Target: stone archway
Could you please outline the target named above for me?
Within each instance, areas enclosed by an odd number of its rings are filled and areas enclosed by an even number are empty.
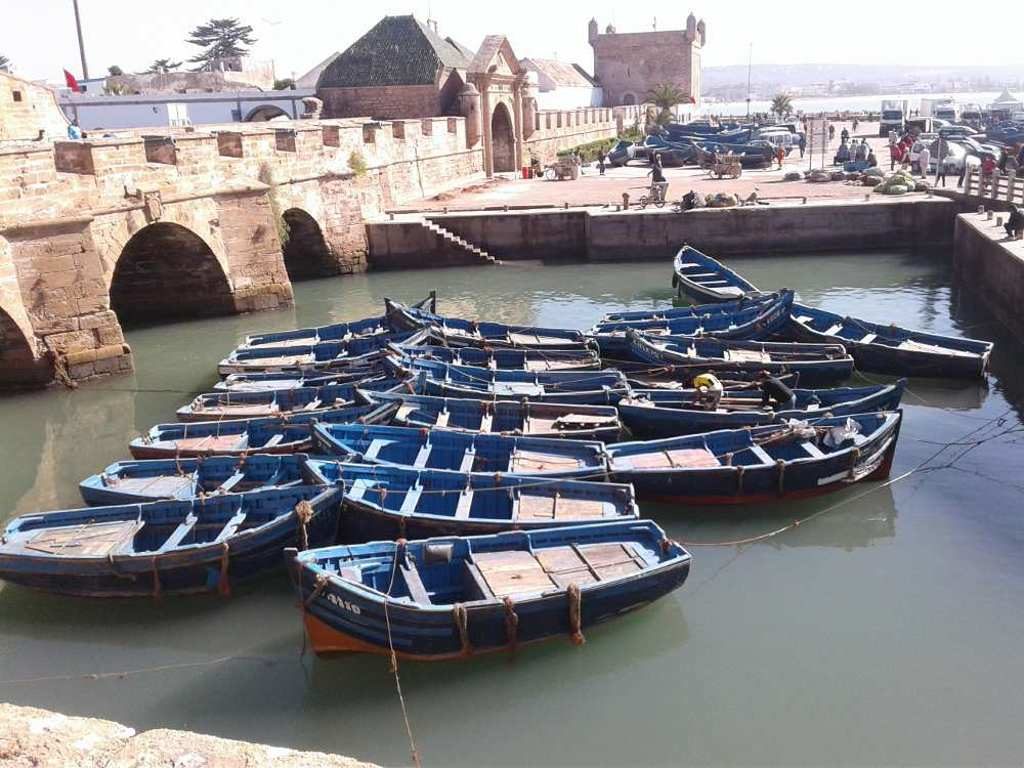
[[[625,93],[622,98],[622,106],[631,106],[637,104],[637,99],[634,93]]]
[[[244,119],[244,122],[261,122],[281,119],[288,120],[292,117],[281,108],[275,105],[261,105],[251,110]]]
[[[515,162],[515,132],[512,117],[507,106],[502,101],[495,106],[491,120],[491,144],[492,166],[494,172],[512,172],[516,171]]]
[[[11,316],[4,309],[0,308],[0,388],[45,384],[53,380],[53,368],[50,360],[36,358],[33,352],[32,344]]]
[[[293,281],[335,275],[339,273],[337,261],[326,242],[319,224],[308,212],[297,208],[290,208],[281,215],[287,230],[287,237],[283,246],[284,263],[289,277]]]
[[[109,288],[111,306],[122,324],[158,322],[168,320],[233,313],[236,309],[229,281],[212,250],[203,239],[186,227],[168,222],[158,222],[149,225],[135,233],[125,245],[118,259]]]

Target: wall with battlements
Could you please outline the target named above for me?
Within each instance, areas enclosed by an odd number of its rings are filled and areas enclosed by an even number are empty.
[[[57,102],[55,92],[50,88],[27,81],[0,70],[0,149],[8,142],[35,141],[39,139],[41,132],[50,139],[65,137],[68,123]]]
[[[616,137],[639,122],[643,123],[643,106],[614,108],[585,108],[563,111],[539,111],[535,114],[534,129],[525,139],[525,158],[535,157],[543,164],[554,162],[558,152],[591,142]]]
[[[28,382],[65,374],[74,380],[131,369],[130,354],[120,327],[125,318],[152,319],[176,313],[191,316],[272,308],[292,301],[291,283],[284,257],[291,228],[303,243],[319,242],[319,257],[335,274],[366,269],[367,242],[363,221],[392,206],[482,177],[481,149],[467,148],[464,120],[447,117],[378,122],[362,119],[238,124],[166,131],[154,136],[140,130],[111,139],[11,145],[0,152],[0,384]]]

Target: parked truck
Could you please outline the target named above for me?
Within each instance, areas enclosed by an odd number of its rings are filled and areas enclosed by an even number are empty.
[[[903,132],[906,120],[909,114],[909,100],[883,100],[881,105],[879,127],[879,137],[887,137],[892,130],[899,134]]]

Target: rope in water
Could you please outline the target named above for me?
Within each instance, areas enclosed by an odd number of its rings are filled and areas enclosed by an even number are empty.
[[[410,746],[411,756],[416,768],[421,768],[420,756],[416,745],[400,681],[398,660],[393,643],[389,611],[390,599],[384,599],[383,607],[390,658],[391,670],[394,676],[396,689]],[[404,542],[399,540],[396,544],[390,579],[386,595],[390,598],[394,584],[400,555],[404,550]]]

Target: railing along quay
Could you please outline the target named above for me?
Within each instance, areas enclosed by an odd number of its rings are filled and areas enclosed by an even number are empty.
[[[1018,177],[1015,172],[1005,175],[997,173],[990,175],[981,174],[979,168],[970,166],[967,170],[964,182],[964,194],[1013,204],[1024,204],[1024,177]]]

